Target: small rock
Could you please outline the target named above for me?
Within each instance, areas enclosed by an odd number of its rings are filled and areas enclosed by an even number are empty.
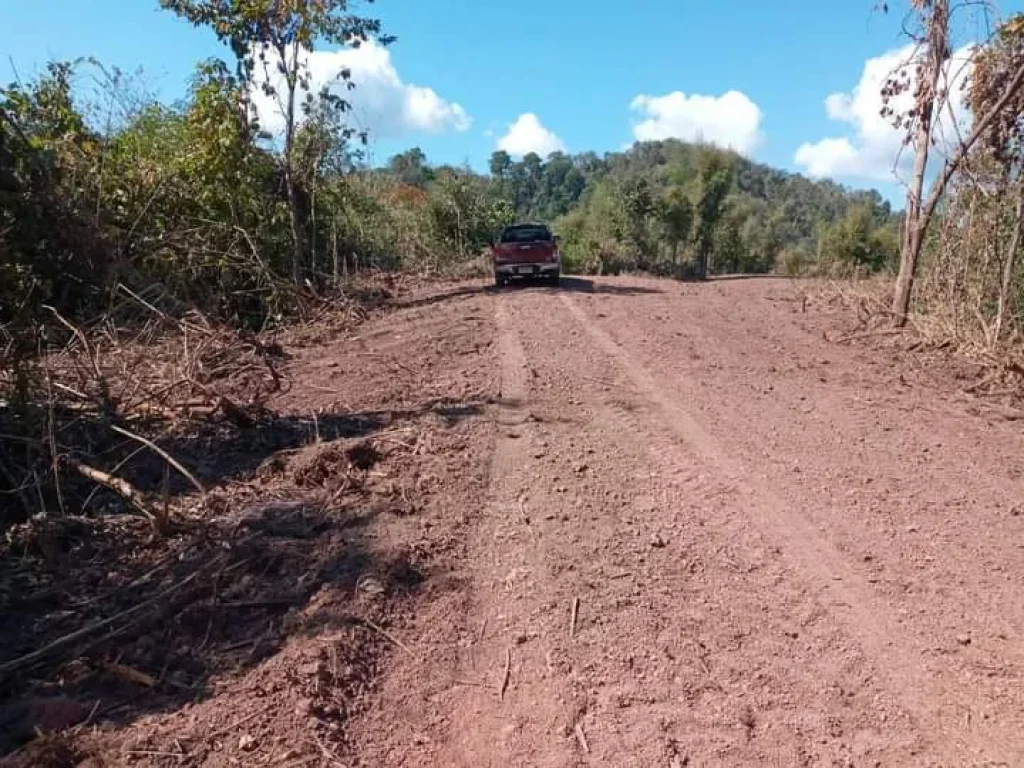
[[[252,736],[248,734],[244,734],[240,737],[238,746],[241,751],[249,751],[255,748],[256,744],[256,739]]]
[[[577,466],[575,470],[577,474],[582,474],[586,472],[589,466],[585,463],[582,463]]]
[[[1013,506],[1010,510],[1010,515],[1016,517],[1021,516],[1024,509],[1020,506]]]
[[[909,533],[917,533],[918,531],[918,527],[914,525],[910,525],[905,529]]]
[[[956,637],[957,643],[963,646],[971,645],[971,637],[966,634],[961,634]]]
[[[655,548],[662,548],[667,545],[667,541],[659,534],[654,534],[651,538],[651,546]]]

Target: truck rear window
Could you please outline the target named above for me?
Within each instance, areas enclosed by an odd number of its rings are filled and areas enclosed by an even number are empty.
[[[551,240],[551,234],[549,230],[543,227],[518,227],[507,229],[501,234],[501,243],[510,243],[533,242],[540,241],[547,242]]]

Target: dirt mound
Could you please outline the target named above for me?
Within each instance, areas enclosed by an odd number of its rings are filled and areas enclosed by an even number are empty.
[[[181,456],[206,488],[203,495],[175,487],[169,527],[159,532],[146,518],[120,515],[34,519],[10,530],[0,547],[0,679],[0,751],[11,765],[179,765],[274,764],[329,759],[346,749],[345,723],[358,711],[388,654],[409,652],[398,635],[405,613],[397,607],[430,587],[431,562],[449,543],[422,536],[450,500],[475,491],[449,472],[449,459],[486,425],[475,419],[481,409],[450,394],[476,370],[487,372],[486,344],[467,355],[432,347],[429,325],[394,352],[434,370],[436,386],[426,386],[413,369],[390,372],[382,379],[374,352],[337,338],[306,353],[301,347],[276,349],[281,379],[298,385],[281,387],[260,414],[246,407],[247,422],[217,414],[186,425],[188,434],[160,442],[170,455]],[[344,406],[317,385],[311,362],[332,364],[331,383],[347,392]],[[127,476],[139,487],[159,487],[159,472],[150,482],[134,464]],[[382,318],[380,327],[408,331],[404,317]],[[256,383],[240,380],[239,391],[255,391]],[[486,329],[470,323],[467,338]]]

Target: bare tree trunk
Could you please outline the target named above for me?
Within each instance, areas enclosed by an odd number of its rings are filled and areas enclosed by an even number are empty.
[[[294,176],[293,151],[296,122],[295,106],[298,86],[298,66],[299,46],[297,40],[291,44],[291,51],[283,44],[277,47],[284,71],[284,76],[287,90],[285,107],[285,137],[283,163],[283,170],[289,210],[290,233],[293,241],[292,276],[295,283],[301,283],[306,250],[305,243],[305,230],[302,224],[301,206]]]
[[[901,250],[900,266],[892,308],[897,326],[902,327],[907,321],[915,276],[928,220],[923,214],[922,203],[925,176],[929,155],[935,106],[943,65],[948,57],[948,0],[936,0],[928,25],[927,67],[923,73],[928,79],[927,86],[919,82],[918,87],[923,89],[918,99],[918,121],[916,135],[914,140],[915,158],[912,176],[908,191],[904,238]]]
[[[339,259],[337,239],[337,221],[336,216],[332,218],[332,249],[333,271],[333,286],[337,288],[339,281]]]
[[[1014,268],[1024,226],[1024,183],[1018,182],[1018,196],[1012,233],[1004,259],[995,326],[993,334],[993,343],[998,344],[1005,320],[1009,295],[1013,280]]]

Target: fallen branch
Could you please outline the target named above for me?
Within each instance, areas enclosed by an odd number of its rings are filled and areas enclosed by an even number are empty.
[[[41,660],[53,652],[87,636],[129,617],[159,602],[193,582],[198,576],[215,563],[219,563],[222,558],[215,558],[207,568],[202,568],[145,601],[105,619],[100,620],[80,629],[60,637],[42,648],[0,665],[0,675],[7,674],[32,665]],[[127,625],[111,633],[111,636],[127,629]]]
[[[111,429],[146,446],[165,459],[168,463],[182,474],[185,478],[189,480],[199,493],[205,495],[206,490],[199,482],[183,465],[154,443],[146,438],[135,434],[116,425],[111,425]]]
[[[418,659],[415,653],[393,635],[369,619],[357,619],[358,623],[378,633],[415,659]]]
[[[114,413],[114,408],[110,393],[109,384],[101,369],[96,355],[85,334],[82,330],[66,319],[53,307],[47,305],[42,306],[52,313],[61,324],[65,326],[82,345],[93,371],[97,383],[100,388],[101,406],[104,415],[108,417]]]
[[[846,343],[850,341],[879,336],[901,335],[905,333],[905,329],[901,328],[887,328],[875,330],[852,333],[835,339],[829,340],[832,343]]]
[[[75,470],[88,479],[113,491],[130,503],[151,521],[155,522],[159,518],[149,509],[144,493],[138,490],[127,481],[72,459],[66,459],[69,465]]]
[[[573,639],[575,635],[580,601],[579,597],[575,597],[573,600],[571,612],[569,635],[570,639]]]

